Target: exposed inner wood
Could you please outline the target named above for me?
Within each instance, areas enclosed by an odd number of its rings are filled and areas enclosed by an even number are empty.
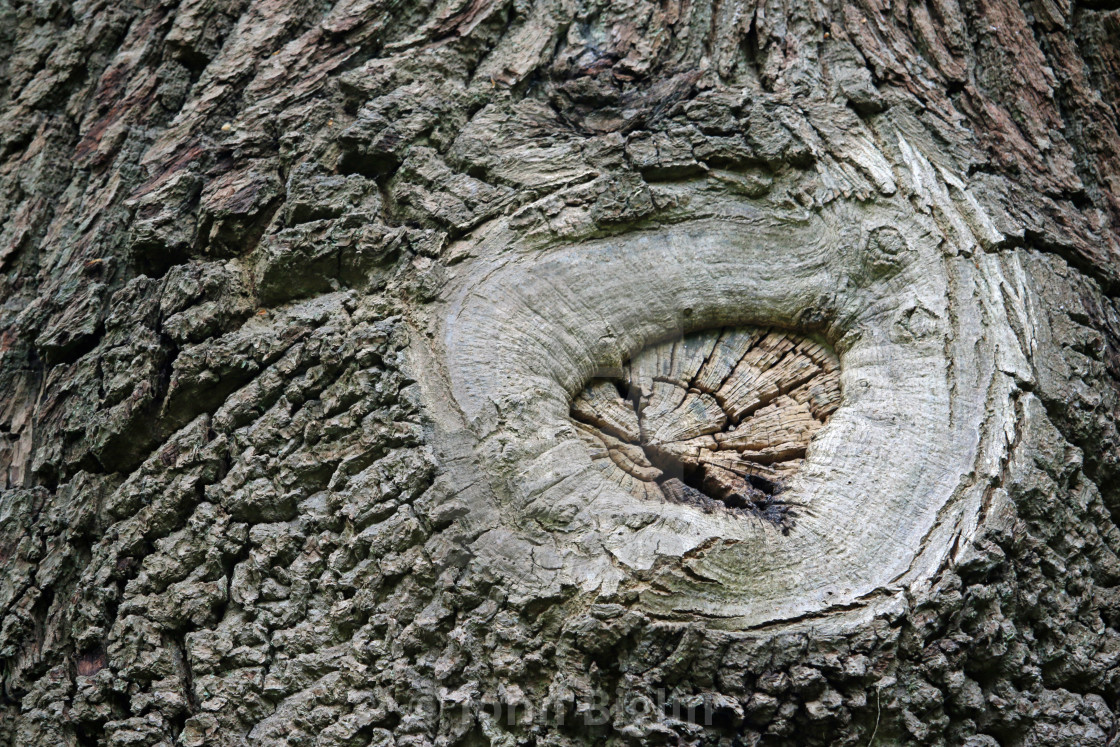
[[[793,505],[778,497],[804,459],[809,442],[840,404],[839,365],[836,355],[827,345],[781,330],[742,328],[704,331],[646,348],[625,364],[621,378],[594,378],[574,399],[570,413],[598,468],[641,500],[684,502],[706,511],[723,510],[763,518],[788,529]]]

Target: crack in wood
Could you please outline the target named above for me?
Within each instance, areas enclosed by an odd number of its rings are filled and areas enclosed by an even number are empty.
[[[622,366],[621,374],[593,378],[572,402],[571,417],[597,468],[639,499],[686,504],[707,512],[724,511],[765,520],[788,533],[797,504],[780,497],[805,458],[809,442],[840,404],[839,361],[829,345],[781,329],[727,328],[700,332],[645,348]]]

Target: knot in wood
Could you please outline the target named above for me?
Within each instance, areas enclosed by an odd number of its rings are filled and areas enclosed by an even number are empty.
[[[746,327],[709,330],[646,347],[611,375],[594,378],[573,400],[570,414],[598,469],[640,500],[688,504],[707,512],[724,511],[765,520],[788,531],[794,517],[793,505],[780,497],[789,478],[799,469],[812,438],[838,406],[841,398],[838,357],[826,343],[781,330]]]

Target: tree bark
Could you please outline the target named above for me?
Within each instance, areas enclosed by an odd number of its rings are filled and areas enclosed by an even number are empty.
[[[0,745],[728,744],[765,745],[1116,745],[1120,731],[1120,311],[1119,10],[1112,1],[993,0],[607,3],[541,0],[264,2],[0,2]]]

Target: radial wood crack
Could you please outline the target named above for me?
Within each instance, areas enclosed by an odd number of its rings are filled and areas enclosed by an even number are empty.
[[[778,497],[804,459],[809,442],[840,404],[839,364],[835,353],[826,345],[786,331],[749,328],[708,330],[648,347],[627,362],[617,376],[594,378],[574,399],[570,412],[582,439],[589,447],[594,465],[639,499],[689,504],[707,512],[722,510],[767,520],[787,531],[794,515],[790,504]]]

